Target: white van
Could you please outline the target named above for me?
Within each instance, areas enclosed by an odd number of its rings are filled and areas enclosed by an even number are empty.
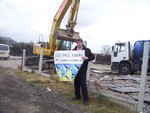
[[[8,45],[4,44],[0,44],[0,58],[7,59],[9,58],[10,54],[10,49]]]

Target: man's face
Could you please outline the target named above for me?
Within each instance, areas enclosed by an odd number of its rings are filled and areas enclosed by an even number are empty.
[[[82,47],[83,44],[82,41],[78,40],[80,41],[76,41],[76,43],[78,47]]]

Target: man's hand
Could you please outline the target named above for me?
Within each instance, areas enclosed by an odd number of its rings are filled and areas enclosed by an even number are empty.
[[[88,57],[84,56],[81,58],[84,60],[88,60]]]

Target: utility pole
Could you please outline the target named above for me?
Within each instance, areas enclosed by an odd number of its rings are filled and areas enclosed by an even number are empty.
[[[144,45],[143,60],[142,68],[141,75],[140,88],[139,97],[138,101],[139,99],[138,107],[138,111],[139,113],[143,113],[144,111],[144,99],[145,87],[147,75],[148,67],[149,54],[150,48],[150,42],[145,42]]]
[[[22,62],[22,71],[24,71],[25,66],[26,54],[26,49],[23,49],[23,53]]]
[[[42,71],[43,61],[43,52],[44,52],[43,48],[40,49],[40,53],[39,66],[39,73],[43,72]]]

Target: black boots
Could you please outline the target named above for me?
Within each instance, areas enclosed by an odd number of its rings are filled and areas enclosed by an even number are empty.
[[[89,105],[89,104],[88,100],[84,100],[83,103],[85,105]]]
[[[75,101],[77,101],[81,99],[81,98],[74,97],[70,100]],[[83,104],[85,105],[89,105],[89,101],[87,100],[83,100]]]

